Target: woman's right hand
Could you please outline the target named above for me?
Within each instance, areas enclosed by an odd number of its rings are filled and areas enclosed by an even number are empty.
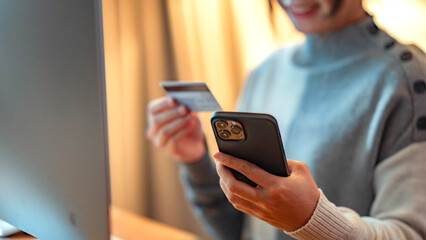
[[[163,97],[151,101],[148,105],[148,124],[147,137],[153,142],[155,146],[162,150],[170,156],[187,163],[195,162],[201,159],[206,153],[205,138],[201,128],[200,120],[195,113],[190,111],[184,106],[179,104],[174,100],[168,97]]]

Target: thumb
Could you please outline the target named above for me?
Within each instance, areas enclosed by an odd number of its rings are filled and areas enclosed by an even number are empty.
[[[309,168],[307,164],[303,162],[299,161],[298,161],[287,159],[287,162],[290,173],[290,175],[295,174],[301,174],[299,173],[305,174],[306,171],[309,171]]]

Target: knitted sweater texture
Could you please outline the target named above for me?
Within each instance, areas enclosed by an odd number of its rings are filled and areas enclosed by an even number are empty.
[[[252,72],[242,93],[238,106],[239,111],[270,113],[275,116],[279,122],[287,158],[307,163],[316,182],[321,191],[320,199],[313,215],[307,224],[296,231],[287,233],[235,210],[222,193],[218,184],[218,178],[208,156],[196,163],[182,165],[182,176],[188,198],[195,212],[204,223],[209,233],[216,239],[422,239],[426,239],[426,96],[425,88],[426,60],[424,53],[418,48],[401,44],[377,27],[370,16],[363,21],[338,32],[325,35],[308,36],[303,44],[277,50]]]

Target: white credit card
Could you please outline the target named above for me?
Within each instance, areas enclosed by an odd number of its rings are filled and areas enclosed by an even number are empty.
[[[207,111],[222,111],[222,109],[205,83],[201,82],[161,82],[160,84],[167,92],[170,97],[174,99],[181,104],[187,106],[191,110],[196,112]]]

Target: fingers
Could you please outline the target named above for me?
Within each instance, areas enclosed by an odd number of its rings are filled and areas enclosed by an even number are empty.
[[[148,119],[149,125],[148,132],[147,130],[148,137],[152,139],[158,132],[163,126],[180,118],[185,116],[188,112],[188,111],[185,106],[181,105],[176,107],[171,108],[166,111],[155,114],[150,114]]]
[[[251,215],[256,216],[261,210],[256,204],[252,202],[242,198],[235,194],[231,192],[225,182],[221,179],[219,183],[221,188],[228,200],[236,209]]]
[[[156,114],[163,111],[167,110],[178,105],[176,101],[169,97],[163,97],[156,99],[149,102],[148,107],[148,113],[151,114]]]
[[[154,144],[158,147],[160,147],[166,145],[169,140],[176,134],[180,132],[185,130],[185,125],[189,124],[188,123],[191,118],[191,114],[186,116],[175,120],[162,126],[155,135],[153,139]]]
[[[289,169],[291,175],[294,172],[295,175],[304,174],[307,170],[309,173],[309,168],[307,164],[303,162],[287,159],[287,162]]]
[[[231,156],[223,153],[215,153],[213,156],[216,161],[217,170],[220,177],[220,185],[228,200],[237,209],[241,211],[263,220],[276,227],[284,230],[291,231],[298,228],[306,223],[312,215],[314,211],[319,198],[319,191],[306,164],[302,162],[288,160],[288,165],[292,171],[292,175],[288,177],[279,177],[268,173],[251,163]],[[235,179],[228,168],[235,169],[259,184],[255,189]]]
[[[252,187],[247,184],[236,179],[235,178],[229,169],[228,169],[222,164],[217,162],[216,165],[217,172],[221,180],[221,181],[229,192],[246,200],[251,200],[255,199],[259,197],[260,193],[257,192],[257,189]]]
[[[219,152],[213,153],[213,158],[222,164],[235,170],[241,173],[251,180],[256,183],[262,187],[267,188],[275,183],[278,177],[265,171],[257,166],[247,161],[234,157],[230,155]]]
[[[161,97],[163,98],[156,99],[152,101],[148,105],[148,124],[147,135],[150,140],[153,140],[159,131],[164,125],[184,116],[190,112],[185,106],[179,104],[174,100],[168,97]]]
[[[184,115],[190,111],[185,107],[186,106],[180,105],[175,107],[174,107],[166,111],[158,113],[152,116],[153,117],[152,120],[156,125],[160,125],[173,119],[180,116]]]

